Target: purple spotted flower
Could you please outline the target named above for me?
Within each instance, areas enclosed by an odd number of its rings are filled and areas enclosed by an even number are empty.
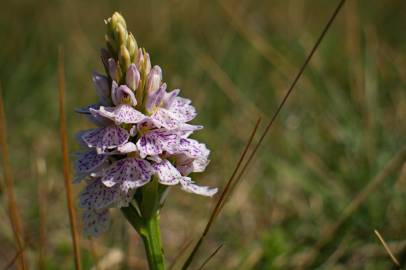
[[[123,27],[117,27],[118,34],[107,40],[108,50],[102,49],[102,58],[107,74],[93,73],[93,83],[100,101],[77,111],[85,116],[97,127],[79,132],[78,139],[83,148],[77,155],[74,183],[85,182],[86,186],[79,196],[79,205],[83,209],[83,218],[84,230],[87,235],[98,235],[108,229],[109,219],[109,208],[127,207],[131,204],[138,204],[134,197],[144,186],[153,181],[164,187],[179,185],[183,191],[212,197],[218,189],[197,185],[189,175],[194,172],[203,172],[209,162],[208,156],[210,152],[204,144],[190,138],[193,133],[203,127],[187,123],[196,117],[197,113],[190,100],[179,96],[180,90],[167,91],[167,85],[163,81],[162,69],[158,66],[151,67],[149,56],[144,49],[138,49],[128,40],[131,36],[120,33]],[[117,35],[122,38],[114,40]],[[105,23],[112,23],[108,19]]]

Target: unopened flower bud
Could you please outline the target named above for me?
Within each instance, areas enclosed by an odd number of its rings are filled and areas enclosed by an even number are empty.
[[[126,82],[127,84],[131,89],[135,91],[138,87],[140,80],[140,74],[135,64],[131,64],[128,69],[126,75]]]
[[[111,23],[113,27],[116,27],[117,25],[121,25],[125,28],[127,27],[126,24],[126,22],[123,16],[118,12],[114,12],[111,18],[109,19],[111,19]]]
[[[135,63],[139,71],[143,74],[148,75],[151,70],[151,64],[149,54],[145,52],[142,48],[139,48],[135,59]]]
[[[130,55],[129,52],[125,46],[126,45],[121,45],[120,49],[119,58],[119,62],[123,71],[127,70],[129,66],[131,63]]]
[[[131,104],[129,105],[135,106],[137,105],[137,101],[134,94],[132,90],[130,89],[125,85],[118,86],[116,82],[114,80],[113,82],[111,92],[111,97],[114,105],[127,104]]]
[[[145,74],[149,74],[151,70],[151,64],[150,57],[148,53],[145,53]]]
[[[159,88],[152,92],[147,92],[146,100],[145,105],[147,112],[152,113],[153,113],[156,108],[160,105],[165,95],[166,91],[166,83],[163,83]]]
[[[128,35],[126,28],[123,25],[119,24],[118,26],[117,24],[116,30],[115,28],[117,35],[117,41],[119,46],[125,45],[127,43],[127,39]]]
[[[154,92],[160,87],[162,79],[162,71],[160,67],[156,65],[152,69],[149,73],[147,79],[145,88],[147,93],[151,93]]]
[[[121,45],[127,45],[128,32],[127,31],[126,23],[122,15],[117,12],[115,12],[112,16],[106,20],[105,21],[107,28],[106,43],[113,57],[117,59],[117,55],[119,52]]]
[[[144,54],[142,48],[139,48],[135,59],[135,63],[138,69],[141,70],[142,67],[145,60]]]
[[[132,61],[134,61],[138,50],[138,46],[136,41],[135,38],[132,33],[129,33],[127,41],[127,48],[129,52],[131,60]]]
[[[112,58],[109,58],[108,61],[108,67],[109,75],[113,80],[117,80],[118,74],[117,69],[117,65],[116,61]]]

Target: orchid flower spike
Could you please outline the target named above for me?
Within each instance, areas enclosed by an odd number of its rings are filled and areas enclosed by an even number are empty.
[[[203,127],[187,123],[196,117],[197,113],[190,100],[179,96],[180,89],[167,92],[167,84],[163,82],[162,68],[156,65],[151,68],[150,56],[144,49],[139,48],[133,34],[128,32],[126,23],[122,15],[116,12],[105,21],[107,27],[106,42],[106,49],[102,49],[101,58],[106,71],[105,75],[94,72],[93,81],[99,101],[78,111],[90,119],[98,127],[80,132],[77,137],[83,149],[77,154],[76,165],[75,183],[85,182],[85,186],[79,197],[79,205],[83,210],[84,231],[86,235],[97,236],[106,231],[110,220],[109,213],[112,208],[125,208],[136,206],[138,216],[143,219],[159,211],[159,205],[164,189],[177,185],[184,191],[210,197],[217,193],[217,188],[196,185],[191,177],[191,173],[204,171],[209,162],[209,151],[206,145],[189,137],[196,131]],[[147,206],[145,198],[153,198],[152,203],[150,199]]]

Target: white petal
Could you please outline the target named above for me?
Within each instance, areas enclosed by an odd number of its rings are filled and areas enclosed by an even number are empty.
[[[109,207],[115,203],[118,199],[119,193],[119,189],[116,187],[112,187],[110,188],[105,186],[100,180],[99,177],[88,184],[83,191],[79,194],[79,208],[89,208],[100,209]]]
[[[94,150],[89,150],[89,151],[77,154],[77,158],[75,164],[75,175],[74,182],[77,183],[83,177],[87,175],[101,167],[107,160],[107,156],[105,155],[100,155]]]
[[[217,193],[218,189],[216,188],[204,186],[199,186],[194,183],[189,177],[184,177],[180,179],[180,183],[184,191],[201,195],[211,197],[216,193]]]
[[[104,171],[104,175],[102,176],[101,180],[106,187],[111,187],[117,184],[120,186],[121,190],[126,191],[140,187],[148,183],[153,173],[153,169],[151,165],[147,161],[134,158],[130,157],[117,161]]]
[[[167,160],[163,160],[162,162],[153,164],[153,166],[155,170],[161,184],[168,185],[176,185],[179,181],[182,176],[181,175],[177,169]]]
[[[82,220],[83,218],[84,234],[87,236],[98,236],[103,233],[108,229],[110,221],[109,214],[107,209],[95,210],[97,209],[87,209],[83,211]]]
[[[100,106],[99,110],[94,109],[90,108],[90,112],[94,115],[99,115],[114,121],[117,124],[134,124],[138,123],[142,121],[147,117],[129,105],[123,104],[120,105],[116,107],[108,107]]]
[[[176,97],[169,108],[169,109],[178,121],[182,122],[186,122],[190,121],[195,118],[197,114],[195,109],[191,104],[190,106],[191,100],[180,97]]]
[[[103,153],[107,149],[112,149],[122,145],[128,141],[129,137],[129,133],[124,129],[115,125],[111,125],[106,127],[93,129],[83,132],[81,136],[82,140],[86,143],[88,147],[92,148],[96,148],[99,153]]]

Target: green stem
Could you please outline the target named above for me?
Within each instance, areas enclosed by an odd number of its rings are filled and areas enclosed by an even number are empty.
[[[163,252],[160,233],[159,220],[159,214],[157,213],[144,220],[143,225],[140,230],[140,234],[143,240],[147,257],[150,270],[165,270],[165,265]]]

